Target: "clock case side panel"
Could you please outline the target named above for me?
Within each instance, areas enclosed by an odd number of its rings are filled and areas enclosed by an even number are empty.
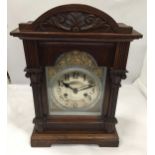
[[[47,118],[48,112],[48,107],[46,95],[47,94],[46,89],[46,84],[45,86],[46,81],[45,74],[45,69],[40,64],[38,52],[38,43],[37,41],[27,40],[23,40],[24,49],[26,61],[27,66],[26,67],[24,71],[26,72],[25,76],[28,78],[30,78],[30,85],[32,88],[34,104],[35,113],[35,117],[33,120],[33,121],[35,125],[35,129],[38,131],[43,131],[45,128],[45,123]]]
[[[126,72],[127,74],[126,66],[128,55],[129,50],[130,42],[118,42],[116,47],[115,56],[114,62],[112,67],[110,68],[108,68],[107,76],[107,80],[106,84],[107,86],[107,91],[105,97],[106,95],[104,102],[103,115],[104,119],[109,120],[111,120],[110,121],[115,119],[116,121],[115,123],[111,122],[111,123],[106,125],[106,130],[109,132],[113,132],[115,129],[115,125],[117,121],[115,117],[117,101],[119,90],[119,89],[121,86],[121,80],[126,78]]]

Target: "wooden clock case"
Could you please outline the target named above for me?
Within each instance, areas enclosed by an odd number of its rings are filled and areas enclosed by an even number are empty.
[[[33,22],[19,24],[19,27],[10,33],[10,34],[23,40],[24,49],[26,61],[26,77],[30,77],[33,92],[35,112],[34,125],[34,130],[31,139],[31,146],[35,147],[38,146],[51,146],[51,144],[97,144],[100,146],[118,146],[119,140],[115,127],[117,122],[115,115],[118,92],[121,80],[126,78],[126,64],[131,40],[142,38],[142,35],[136,31],[131,27],[121,23],[116,23],[114,19],[105,13],[95,8],[84,5],[75,4],[73,5],[65,5],[54,8],[46,12]],[[45,66],[53,66],[57,58],[62,54],[69,51],[76,50],[74,49],[87,52],[93,56],[97,62],[99,66],[105,66],[108,68],[107,72],[105,92],[103,103],[102,116],[50,116],[48,108],[47,94],[45,72]]]

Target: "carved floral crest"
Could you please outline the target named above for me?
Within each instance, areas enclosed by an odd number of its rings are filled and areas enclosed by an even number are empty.
[[[102,28],[102,31],[107,32],[112,32],[112,30],[111,26],[107,21],[106,19],[99,17],[93,14],[88,13],[84,12],[76,11],[74,12],[62,12],[54,15],[54,14],[46,19],[45,21],[40,23],[37,29],[42,31],[46,31],[52,29],[57,29],[65,31],[78,32],[83,31],[81,32],[91,30],[98,29]]]
[[[79,33],[77,32],[83,33],[87,32],[100,33],[115,33],[128,34],[132,33],[132,27],[121,24],[116,23],[114,19],[104,12],[90,6],[84,5],[74,4],[70,4],[72,5],[65,5],[56,7],[46,12],[36,19],[35,21],[26,23],[21,23],[19,26],[19,30],[25,32],[59,32],[58,36],[61,32],[69,32]]]

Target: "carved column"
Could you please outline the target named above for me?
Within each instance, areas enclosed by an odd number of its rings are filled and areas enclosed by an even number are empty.
[[[117,100],[118,92],[119,88],[121,85],[121,79],[125,79],[126,77],[126,72],[128,71],[124,70],[114,69],[109,69],[110,83],[110,94],[108,108],[106,117],[110,120],[117,120],[115,119],[115,115]],[[106,128],[108,132],[112,132],[115,128],[114,124],[118,121],[112,121],[108,123],[107,122]]]
[[[35,116],[36,116],[33,121],[35,124],[35,129],[38,131],[43,131],[45,123],[45,119],[43,110],[42,97],[42,85],[43,73],[43,69],[41,68],[27,68],[25,69],[26,73],[26,77],[29,77],[31,81],[31,82],[30,86],[31,84],[33,91],[34,102],[35,108]]]

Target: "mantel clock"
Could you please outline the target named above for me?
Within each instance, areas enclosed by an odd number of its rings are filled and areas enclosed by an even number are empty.
[[[131,27],[121,23],[117,23],[114,19],[105,13],[95,8],[89,6],[76,4],[72,5],[65,5],[54,8],[48,11],[32,22],[19,24],[20,27],[11,32],[11,35],[18,37],[23,40],[25,56],[27,65],[25,69],[26,73],[26,77],[30,78],[33,93],[35,113],[34,124],[34,129],[31,138],[31,146],[50,146],[53,144],[97,144],[100,146],[118,146],[119,141],[115,125],[117,122],[115,115],[117,98],[121,80],[126,78],[126,65],[130,43],[132,40],[142,38],[142,35],[136,31]]]

